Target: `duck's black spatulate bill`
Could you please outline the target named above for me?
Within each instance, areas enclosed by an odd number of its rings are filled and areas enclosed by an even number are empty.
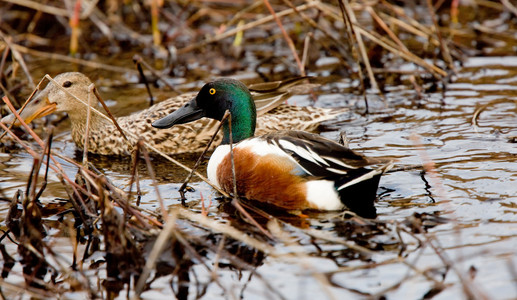
[[[177,124],[182,124],[191,122],[200,119],[205,116],[205,112],[197,105],[196,97],[182,107],[170,114],[165,117],[158,120],[152,123],[152,126],[157,128],[164,129],[169,128]]]

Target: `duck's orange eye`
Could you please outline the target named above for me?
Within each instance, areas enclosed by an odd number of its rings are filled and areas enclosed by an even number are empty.
[[[209,91],[210,95],[214,95],[216,92],[217,91],[213,88],[212,87]]]

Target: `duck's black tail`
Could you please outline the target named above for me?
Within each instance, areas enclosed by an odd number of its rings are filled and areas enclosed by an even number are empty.
[[[391,162],[374,169],[360,169],[356,170],[352,173],[347,174],[347,176],[341,178],[336,181],[335,186],[339,194],[341,200],[349,210],[362,217],[369,218],[375,218],[377,215],[374,203],[377,195],[377,191],[380,179],[383,173],[390,169],[392,165]]]

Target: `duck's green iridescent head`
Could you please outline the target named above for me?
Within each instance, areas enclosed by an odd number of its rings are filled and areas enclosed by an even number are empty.
[[[152,125],[157,128],[169,128],[176,124],[182,124],[194,121],[204,117],[215,119],[221,121],[226,110],[229,110],[232,120],[232,134],[233,142],[237,142],[250,137],[254,134],[256,122],[256,111],[255,104],[248,89],[244,84],[237,80],[226,78],[222,78],[204,85],[195,98],[173,113],[165,117],[154,122]],[[223,144],[229,143],[229,129],[227,120],[223,125]]]

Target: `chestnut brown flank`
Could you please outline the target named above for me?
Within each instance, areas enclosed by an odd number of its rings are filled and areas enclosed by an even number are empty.
[[[239,148],[234,150],[234,155],[237,183],[237,193],[241,197],[271,204],[287,209],[303,209],[308,208],[306,197],[306,189],[304,184],[305,180],[297,176],[292,175],[291,172],[294,166],[290,161],[272,154],[258,157],[251,152],[249,148]],[[233,184],[230,153],[222,161],[217,170],[217,177],[222,189],[229,193],[233,193]]]

